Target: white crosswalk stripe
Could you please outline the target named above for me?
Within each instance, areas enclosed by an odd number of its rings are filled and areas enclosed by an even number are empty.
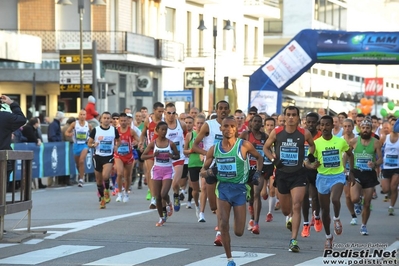
[[[25,265],[34,265],[67,256],[78,253],[96,249],[104,247],[102,246],[90,246],[68,245],[63,245],[55,247],[46,249],[42,249],[26,253],[19,255],[8,257],[0,260],[0,265],[6,264]]]
[[[259,260],[263,259],[270,256],[272,256],[275,254],[260,253],[242,252],[232,251],[232,256],[234,260],[237,265],[243,265]],[[187,266],[201,266],[205,265],[220,266],[225,266],[227,263],[226,255],[225,254],[221,254],[221,255],[216,256],[202,260],[186,265]]]
[[[187,249],[177,248],[153,248],[147,247],[149,248],[145,248],[129,252],[124,253],[99,260],[83,265],[109,266],[132,266],[150,261],[156,259],[177,253],[188,250]]]

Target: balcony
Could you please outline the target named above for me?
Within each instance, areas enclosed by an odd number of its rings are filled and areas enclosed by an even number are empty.
[[[280,19],[280,9],[279,0],[244,0],[243,13],[245,15],[253,16],[258,17],[269,18]]]
[[[83,41],[84,43],[96,41],[98,54],[132,54],[155,58],[168,61],[180,62],[184,61],[184,49],[183,44],[171,41],[161,40],[157,40],[151,37],[130,32],[114,31],[107,32],[103,31],[99,32],[95,31],[87,31],[83,33]],[[79,31],[27,31],[21,30],[17,32],[40,37],[42,40],[42,51],[46,53],[57,53],[62,45],[66,43],[80,43],[80,35]]]
[[[283,32],[283,22],[281,21],[264,21],[264,35],[269,35],[274,34],[272,35],[278,34],[282,34]]]

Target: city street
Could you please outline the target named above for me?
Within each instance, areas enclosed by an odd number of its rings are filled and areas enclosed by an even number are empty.
[[[134,186],[128,203],[117,203],[114,196],[104,211],[100,210],[94,183],[86,183],[82,189],[76,186],[66,187],[56,187],[33,191],[32,233],[26,232],[26,212],[5,216],[5,227],[7,233],[0,242],[0,265],[134,265],[163,266],[167,265],[214,266],[227,264],[223,247],[212,246],[215,235],[216,217],[207,207],[205,215],[206,223],[198,223],[194,209],[186,209],[185,201],[180,211],[174,213],[163,227],[155,227],[158,217],[156,210],[148,210],[149,201],[145,201],[146,187],[141,190]],[[299,253],[288,252],[290,233],[285,227],[285,218],[279,210],[274,213],[274,220],[270,223],[264,222],[268,207],[267,201],[263,201],[263,207],[260,223],[260,235],[253,235],[247,229],[242,237],[233,236],[232,222],[230,230],[234,260],[239,265],[323,265],[323,256],[325,236],[324,231],[317,233],[312,228],[310,237],[305,239],[298,235],[298,243],[301,249]],[[395,210],[398,216],[388,216],[388,203],[383,202],[383,195],[379,194],[378,199],[372,201],[373,209],[368,225],[369,236],[362,236],[359,232],[361,217],[356,226],[350,226],[350,216],[342,196],[341,220],[343,224],[343,235],[335,236],[334,243],[341,246],[334,250],[343,251],[343,246],[349,243],[362,244],[379,244],[378,249],[390,250],[399,248],[398,208]],[[347,265],[347,260],[340,264]],[[373,249],[364,246],[363,249]],[[379,186],[376,191],[381,192]]]

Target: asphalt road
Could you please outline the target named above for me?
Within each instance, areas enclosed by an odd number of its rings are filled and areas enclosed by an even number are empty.
[[[145,201],[146,189],[140,190],[134,187],[128,203],[115,203],[115,196],[105,210],[100,210],[94,183],[87,183],[82,189],[76,186],[52,188],[33,191],[32,232],[26,232],[27,221],[25,212],[5,216],[5,227],[7,233],[0,242],[0,265],[132,265],[163,266],[167,265],[214,266],[227,264],[223,247],[212,246],[215,235],[216,217],[207,207],[205,215],[207,222],[198,224],[194,209],[186,209],[184,204],[179,212],[175,212],[163,227],[155,227],[158,217],[156,210],[148,210],[149,201]],[[287,251],[291,233],[285,228],[285,218],[280,211],[275,211],[273,223],[264,222],[267,211],[267,201],[263,201],[260,225],[260,235],[253,235],[247,230],[242,237],[237,237],[232,234],[232,250],[237,265],[323,265],[323,257],[325,232],[316,233],[313,229],[309,238],[298,237],[301,252],[295,253]],[[388,204],[382,201],[383,195],[379,195],[379,199],[373,200],[373,210],[368,224],[369,236],[362,236],[359,232],[360,224],[356,226],[349,225],[350,216],[342,196],[342,205],[341,220],[343,224],[343,234],[335,237],[334,243],[338,246],[333,251],[360,250],[399,250],[399,209],[396,207],[397,216],[388,216]],[[340,262],[329,260],[329,265],[348,265],[353,258],[349,257]],[[374,261],[364,261],[356,265],[379,265]]]

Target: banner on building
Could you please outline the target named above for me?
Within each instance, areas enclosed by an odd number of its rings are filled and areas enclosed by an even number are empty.
[[[364,78],[365,87],[365,91],[364,95],[367,96],[383,96],[383,78]]]

